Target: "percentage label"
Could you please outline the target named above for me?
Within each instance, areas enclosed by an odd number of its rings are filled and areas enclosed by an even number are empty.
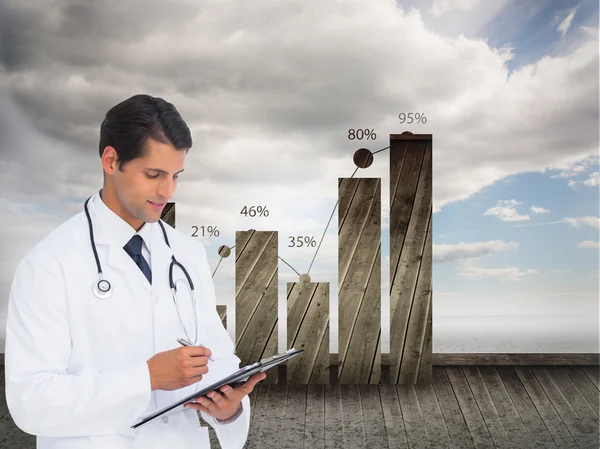
[[[302,247],[304,246],[309,247],[315,247],[316,245],[316,241],[314,240],[314,236],[310,237],[308,236],[289,236],[290,240],[290,245],[287,246],[290,247]]]
[[[254,217],[258,215],[260,217],[267,217],[269,216],[269,212],[266,207],[267,206],[255,206],[247,207],[249,206],[244,206],[240,213],[240,214],[251,217]]]
[[[199,237],[198,232],[200,229],[201,233],[201,237],[205,237],[208,234],[209,237],[217,237],[219,236],[219,232],[216,226],[206,226],[208,227],[203,226],[197,227],[199,226],[193,226],[191,227],[196,229],[195,230],[191,237]]]
[[[427,123],[427,119],[424,114],[425,113],[400,113],[399,116],[400,122],[401,124],[407,122],[405,123],[412,124],[415,120],[417,123],[421,123],[423,124]]]
[[[348,134],[348,139],[351,140],[363,140],[364,137],[368,140],[375,140],[377,136],[376,135],[374,131],[374,129],[349,129]]]

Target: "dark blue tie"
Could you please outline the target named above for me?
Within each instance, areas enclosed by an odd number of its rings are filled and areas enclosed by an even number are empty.
[[[124,250],[128,253],[141,270],[148,280],[151,285],[152,283],[152,276],[150,268],[147,262],[144,258],[141,252],[143,240],[139,234],[135,234],[124,247]]]

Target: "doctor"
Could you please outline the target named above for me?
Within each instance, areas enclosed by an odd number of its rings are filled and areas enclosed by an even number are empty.
[[[172,197],[188,151],[192,144],[190,131],[174,106],[162,99],[137,94],[110,109],[101,125],[99,150],[104,176],[103,187],[83,204],[81,210],[38,243],[18,265],[10,291],[6,333],[5,374],[7,406],[16,425],[25,432],[37,435],[37,447],[47,449],[153,449],[210,449],[208,429],[200,424],[198,413],[213,427],[223,449],[242,448],[247,440],[250,416],[249,392],[267,375],[259,372],[237,388],[226,386],[193,403],[185,404],[133,430],[131,426],[143,416],[165,406],[237,370],[240,362],[231,340],[218,315],[212,277],[202,243],[160,221],[162,208]]]

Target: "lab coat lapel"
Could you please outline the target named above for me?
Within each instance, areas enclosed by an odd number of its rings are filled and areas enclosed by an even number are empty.
[[[123,271],[127,273],[140,281],[140,285],[150,292],[151,286],[147,279],[141,270],[123,248],[113,244],[109,244],[109,252],[107,261],[108,265],[115,269]]]
[[[150,254],[152,271],[153,286],[154,291],[158,292],[162,292],[170,288],[168,280],[169,279],[168,270],[172,258],[173,250],[166,244],[160,224],[157,222],[152,224],[151,231],[151,250]],[[173,244],[172,239],[169,239],[169,245]],[[163,223],[167,232],[168,225]]]
[[[158,290],[165,287],[157,285],[157,281],[161,283],[166,279],[168,285],[168,268],[171,258],[172,253],[170,249],[166,244],[159,223],[152,223],[151,228],[151,248],[150,252],[153,286],[148,281],[141,270],[123,248],[115,244],[108,239],[106,235],[106,231],[102,228],[98,230],[97,244],[108,246],[107,264],[114,269],[124,272],[135,279],[139,279],[139,284],[144,287],[147,291]]]

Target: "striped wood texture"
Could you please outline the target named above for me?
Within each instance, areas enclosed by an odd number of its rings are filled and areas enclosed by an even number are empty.
[[[278,347],[277,329],[278,317],[278,232],[249,230],[247,231],[236,231],[235,262],[235,282],[236,344],[235,353],[241,359],[240,366],[251,364],[261,359],[277,353]],[[267,376],[262,382],[267,383],[277,383],[279,379],[278,370],[272,369],[266,372]]]
[[[224,327],[227,329],[227,306],[225,305],[217,305],[217,311]]]
[[[163,209],[161,213],[161,219],[175,229],[176,219],[176,202],[168,202]]]
[[[597,366],[437,366],[433,368],[432,385],[320,385],[258,384],[251,394],[251,425],[245,449],[298,448],[325,449],[383,449],[428,448],[448,449],[457,448],[553,449],[598,448],[599,408],[599,370]],[[35,449],[35,437],[24,433],[14,425],[6,406],[3,367],[0,367],[2,381],[0,385],[0,448]],[[212,449],[221,448],[213,428],[209,428]]]
[[[329,291],[329,283],[310,283],[287,283],[287,348],[304,349],[304,352],[287,361],[287,382],[291,384],[329,384],[329,338],[330,334]]]
[[[432,232],[431,226],[432,210],[432,135],[414,135],[413,134],[390,135],[390,384],[427,384],[431,382],[432,376]]]
[[[339,201],[338,216],[338,308],[339,312],[338,369],[339,382],[343,384],[376,384],[380,382],[381,367],[381,178],[340,178],[338,190]]]

